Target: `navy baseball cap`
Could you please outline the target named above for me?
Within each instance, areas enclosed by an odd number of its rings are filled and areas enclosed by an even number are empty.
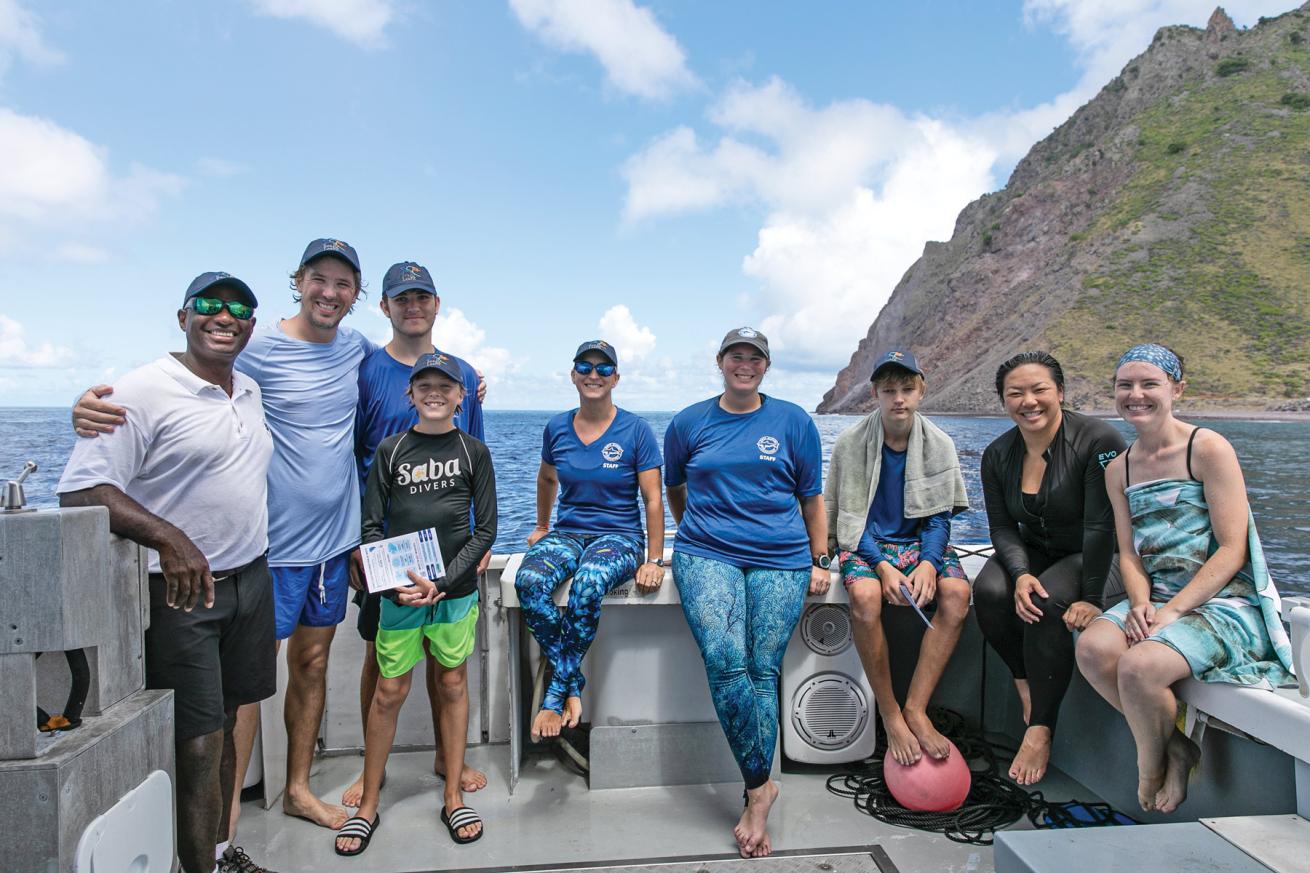
[[[731,346],[739,344],[746,344],[755,348],[763,354],[765,358],[771,360],[768,341],[766,336],[753,328],[749,327],[741,327],[730,331],[726,334],[721,343],[718,354],[722,355]]]
[[[430,274],[426,268],[412,261],[408,261],[393,264],[384,275],[382,292],[385,297],[394,297],[408,290],[419,290],[437,296],[437,292]]]
[[[201,295],[206,291],[215,287],[229,287],[243,295],[246,303],[253,307],[258,307],[256,296],[247,284],[228,273],[219,271],[211,271],[199,275],[191,282],[186,291],[182,305],[184,309],[191,299]]]
[[[410,382],[411,382],[423,372],[431,369],[435,369],[461,385],[463,385],[463,376],[455,359],[443,353],[429,353],[419,357],[411,370]]]
[[[357,272],[362,272],[358,255],[354,248],[347,243],[338,239],[324,238],[314,240],[306,248],[299,265],[303,266],[322,256],[333,255],[345,261]]]
[[[581,360],[584,354],[590,351],[594,351],[598,352],[608,359],[611,363],[617,366],[617,353],[614,347],[608,343],[602,340],[591,340],[583,343],[578,347],[573,360],[576,361]]]
[[[889,367],[899,367],[921,377],[924,375],[913,353],[908,350],[894,349],[885,352],[878,358],[870,378],[871,381],[877,378],[880,372]]]

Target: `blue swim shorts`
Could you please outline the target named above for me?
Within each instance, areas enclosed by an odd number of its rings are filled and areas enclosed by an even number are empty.
[[[353,548],[322,563],[305,566],[271,566],[276,620],[276,637],[280,640],[290,637],[298,625],[313,627],[328,627],[337,625],[344,619],[349,595],[349,559]]]

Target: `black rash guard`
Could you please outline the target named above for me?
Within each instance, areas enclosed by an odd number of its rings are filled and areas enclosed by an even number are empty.
[[[382,440],[371,463],[363,504],[361,537],[364,543],[435,527],[447,574],[439,587],[452,599],[472,593],[477,587],[476,566],[496,538],[497,515],[494,471],[489,451],[483,442],[456,429],[441,435],[423,434],[412,428]],[[470,503],[474,508],[474,530],[469,529]]]
[[[1012,579],[1030,572],[1028,548],[1038,549],[1054,559],[1082,552],[1081,599],[1099,606],[1115,547],[1114,519],[1104,480],[1104,467],[1126,448],[1118,431],[1105,420],[1065,410],[1060,428],[1044,455],[1047,465],[1037,496],[1024,501],[1021,480],[1025,444],[1017,426],[1003,434],[986,447],[981,464],[981,475],[992,544]]]

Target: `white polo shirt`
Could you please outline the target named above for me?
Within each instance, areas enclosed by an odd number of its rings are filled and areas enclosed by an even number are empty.
[[[205,556],[212,570],[239,568],[265,552],[268,546],[267,472],[273,449],[272,437],[266,427],[259,386],[249,377],[234,371],[232,396],[188,370],[177,358],[169,354],[124,375],[115,382],[111,401],[127,409],[126,422],[110,434],[78,439],[57,487],[61,494],[104,484],[114,485],[152,513],[181,529]],[[149,571],[160,572],[158,552],[149,549]]]

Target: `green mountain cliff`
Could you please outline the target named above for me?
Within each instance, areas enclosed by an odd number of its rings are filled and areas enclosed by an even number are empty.
[[[1110,409],[1109,385],[1117,355],[1137,341],[1161,341],[1184,355],[1189,373],[1188,408],[1307,409],[1310,392],[1310,9],[1310,4],[1241,32],[1220,8],[1205,28],[1161,28],[1148,49],[1019,162],[1005,188],[971,203],[961,212],[949,243],[928,243],[922,257],[908,271],[819,406],[819,412],[863,412],[872,406],[867,380],[875,355],[887,346],[908,345],[928,370],[929,391],[924,410],[998,412],[993,383],[996,365],[1016,351],[1045,347],[1061,360],[1068,378],[1066,400],[1077,409]]]

